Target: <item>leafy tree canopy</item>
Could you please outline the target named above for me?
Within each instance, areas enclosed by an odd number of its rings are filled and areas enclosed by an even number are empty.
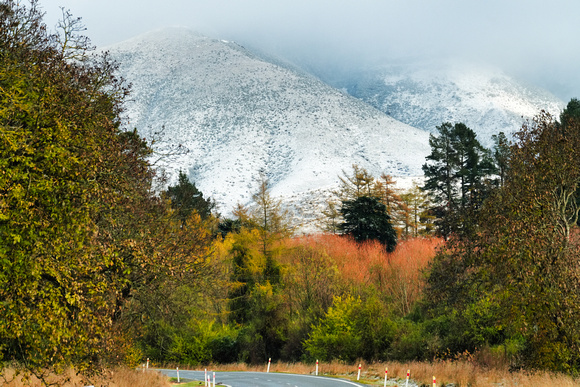
[[[580,178],[580,126],[576,123],[563,129],[547,113],[542,113],[515,134],[516,141],[510,148],[505,184],[491,194],[478,214],[478,225],[467,239],[451,239],[447,246],[435,259],[430,272],[427,294],[435,310],[443,316],[455,316],[454,326],[469,334],[469,340],[455,340],[454,351],[471,350],[483,344],[508,346],[512,343],[520,343],[513,361],[514,365],[570,372],[577,372],[580,368],[579,346],[580,340],[580,296],[578,267],[580,260],[577,232],[574,228],[579,210],[575,198]]]
[[[207,232],[201,227],[191,227],[187,234],[182,233],[162,200],[152,192],[151,185],[155,173],[146,158],[152,151],[136,131],[123,131],[120,115],[127,90],[115,74],[116,66],[105,56],[89,56],[88,41],[77,35],[78,21],[65,12],[60,35],[48,35],[36,0],[25,6],[19,1],[8,0],[0,4],[0,314],[0,362],[16,362],[34,370],[49,367],[60,370],[73,364],[76,369],[96,368],[107,362],[131,362],[130,354],[133,347],[127,327],[135,326],[126,312],[128,307],[167,276],[193,272],[206,263]],[[187,222],[200,225],[199,219],[191,218]]]

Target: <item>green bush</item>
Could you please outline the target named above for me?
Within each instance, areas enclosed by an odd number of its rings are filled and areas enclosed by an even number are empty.
[[[329,361],[335,359],[345,360],[351,362],[357,359],[362,351],[362,339],[361,332],[356,329],[356,321],[357,313],[362,303],[359,297],[356,299],[350,295],[344,298],[340,297],[335,297],[333,306],[329,308],[325,316],[318,325],[314,326],[308,338],[304,343],[304,347],[309,356],[313,359],[318,359],[324,361]]]
[[[317,359],[325,361],[336,359],[352,362],[359,358],[363,358],[370,361],[375,360],[382,360],[387,358],[390,346],[395,337],[397,329],[395,323],[391,320],[388,312],[382,303],[377,298],[370,298],[364,301],[349,295],[345,297],[335,297],[333,306],[329,309],[318,325],[314,326],[308,338],[304,343],[304,348],[307,354],[307,360]]]

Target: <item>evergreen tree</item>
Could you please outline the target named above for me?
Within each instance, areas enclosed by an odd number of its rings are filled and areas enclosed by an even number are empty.
[[[496,185],[502,187],[505,183],[505,178],[506,178],[510,152],[510,144],[507,138],[503,132],[501,132],[497,135],[493,135],[492,139],[494,143],[493,152],[493,161],[495,165],[495,170],[499,178]]]
[[[562,112],[560,116],[560,125],[564,126],[571,125],[573,121],[577,121],[580,120],[580,101],[576,98],[572,98],[568,103],[566,107]]]
[[[356,241],[361,242],[369,240],[376,240],[383,244],[388,252],[394,251],[397,243],[397,238],[396,233],[390,222],[390,217],[387,212],[386,207],[378,198],[371,196],[362,196],[353,200],[349,200],[343,201],[341,211],[344,221],[339,227],[344,234],[352,236]]]
[[[177,211],[177,216],[183,223],[195,210],[203,220],[208,219],[212,214],[212,212],[216,204],[209,199],[205,199],[194,183],[192,183],[184,172],[180,170],[179,173],[177,185],[168,187],[166,193],[171,201],[171,207]]]
[[[461,231],[467,227],[465,220],[472,218],[471,214],[479,207],[488,191],[488,177],[495,171],[488,151],[479,143],[473,130],[461,123],[445,123],[437,127],[439,136],[430,135],[431,154],[426,157],[427,162],[423,166],[425,178],[424,190],[428,191],[434,205],[433,210],[437,219],[436,223],[439,233],[446,238],[453,232]]]

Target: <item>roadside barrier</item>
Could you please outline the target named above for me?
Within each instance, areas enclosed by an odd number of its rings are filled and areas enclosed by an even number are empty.
[[[388,367],[386,367],[385,372],[384,387],[386,387],[387,383],[388,375]]]

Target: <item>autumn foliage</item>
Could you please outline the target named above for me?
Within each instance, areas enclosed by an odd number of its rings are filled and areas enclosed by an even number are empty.
[[[437,248],[443,241],[438,238],[415,238],[401,241],[394,252],[388,254],[379,242],[371,241],[360,243],[356,242],[350,238],[329,234],[320,234],[296,238],[288,242],[290,247],[306,247],[329,257],[326,264],[335,266],[344,286],[352,287],[360,290],[371,286],[382,294],[387,294],[399,301],[397,307],[403,315],[409,312],[411,305],[421,297],[424,271],[435,254]],[[283,258],[282,262],[289,265],[295,265],[291,255]]]

